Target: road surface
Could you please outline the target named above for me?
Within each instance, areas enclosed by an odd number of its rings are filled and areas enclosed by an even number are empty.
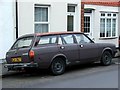
[[[118,62],[115,61],[120,60],[119,58],[116,58],[113,62],[113,64],[109,66],[102,66],[98,63],[92,64],[87,65],[89,64],[75,66],[69,67],[68,67],[66,71],[63,75],[57,76],[53,76],[48,73],[48,71],[44,70],[34,71],[30,73],[16,72],[7,72],[3,71],[2,84],[2,88],[118,88]]]

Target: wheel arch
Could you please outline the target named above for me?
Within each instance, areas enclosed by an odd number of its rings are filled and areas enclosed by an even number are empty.
[[[104,48],[102,52],[102,53],[101,57],[103,54],[103,53],[107,51],[113,56],[113,52],[111,48],[109,47],[105,48]]]
[[[63,54],[58,54],[54,56],[51,61],[50,64],[50,66],[54,59],[55,60],[57,58],[62,58],[63,61],[65,61],[65,65],[66,65],[68,61],[67,57]]]

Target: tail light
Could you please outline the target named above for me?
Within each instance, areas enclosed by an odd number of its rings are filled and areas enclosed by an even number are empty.
[[[32,50],[30,50],[29,55],[30,58],[33,59],[35,55],[34,51]]]

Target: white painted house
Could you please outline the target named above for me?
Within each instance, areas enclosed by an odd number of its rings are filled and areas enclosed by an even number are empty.
[[[3,0],[1,1],[0,2],[0,13],[1,11],[2,15],[0,15],[0,20],[2,20],[0,23],[0,31],[1,29],[0,42],[1,42],[0,47],[3,47],[1,48],[0,49],[0,59],[5,58],[5,54],[9,49],[13,43],[15,41],[16,37],[20,37],[22,35],[32,33],[52,32],[65,31],[80,31],[81,15],[81,10],[80,12],[81,6],[81,1],[79,0],[40,0]]]
[[[120,20],[120,14],[119,7],[120,3],[119,5],[119,0],[83,0],[82,3],[84,6],[84,29],[82,31],[87,34],[94,39],[95,42],[104,43],[112,43],[116,45],[117,48],[118,46],[118,34],[120,31],[120,26],[119,28]]]
[[[15,32],[14,19],[14,15],[13,11],[14,11],[13,7],[13,3],[12,0],[0,0],[0,59],[6,58],[5,57],[5,53],[9,50],[15,39],[15,34],[14,36]]]
[[[120,35],[120,0],[119,3],[119,8],[118,9],[119,13],[118,20],[118,25],[119,23],[118,27],[119,37]]]
[[[18,3],[18,22],[19,30],[18,35],[20,36],[24,34],[33,33],[41,32],[39,33],[46,32],[52,32],[65,31],[69,30],[70,31],[80,31],[80,13],[81,5],[80,0],[67,0],[59,2],[52,2],[52,0],[35,0],[31,2],[22,2],[19,0]]]
[[[31,33],[35,33],[40,32],[38,33],[47,32],[51,32],[70,31],[75,31],[84,32],[94,39],[95,42],[106,43],[112,43],[116,44],[116,48],[118,45],[118,32],[120,32],[120,29],[118,21],[120,21],[118,17],[120,16],[118,6],[114,6],[110,5],[106,5],[106,4],[101,2],[102,0],[99,1],[103,4],[101,4],[89,3],[88,1],[90,0],[86,0],[87,2],[84,2],[84,14],[81,9],[82,5],[81,4],[81,0],[0,0],[0,14],[1,12],[0,16],[0,43],[0,53],[0,59],[6,58],[5,57],[6,52],[10,49],[11,45],[13,44],[17,37],[19,37],[22,35]]]

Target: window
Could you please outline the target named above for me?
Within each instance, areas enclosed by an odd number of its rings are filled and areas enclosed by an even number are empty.
[[[44,36],[40,37],[40,39],[38,43],[38,45],[49,44],[55,44],[57,39],[57,37],[55,36]]]
[[[84,16],[84,32],[86,33],[90,33],[90,16]]]
[[[59,37],[58,40],[58,44],[62,45],[63,43],[61,37]]]
[[[67,31],[74,31],[74,29],[76,28],[75,21],[76,23],[75,17],[76,19],[76,12],[75,14],[76,10],[76,5],[68,5],[67,8]]]
[[[48,16],[49,10],[48,6],[35,6],[35,14],[34,18],[35,24],[35,33],[41,33],[48,32],[49,26],[49,20]]]
[[[21,48],[25,48],[30,47],[31,43],[32,43],[33,37],[25,37],[27,38],[22,38],[18,40],[17,41],[12,48],[12,49]]]
[[[100,37],[115,37],[116,35],[116,26],[117,23],[116,19],[117,21],[116,13],[101,13],[100,24]]]
[[[75,12],[75,6],[74,6],[70,5],[72,6],[68,5],[68,12]]]
[[[105,16],[105,13],[102,13],[101,16]]]
[[[74,29],[74,16],[69,16],[68,14],[67,21],[67,31],[73,31]]]
[[[91,42],[87,37],[82,34],[75,34],[75,37],[77,41],[77,43],[81,44],[82,43],[91,43]]]
[[[68,44],[73,44],[74,42],[73,35],[61,35],[64,40],[65,43]]]

